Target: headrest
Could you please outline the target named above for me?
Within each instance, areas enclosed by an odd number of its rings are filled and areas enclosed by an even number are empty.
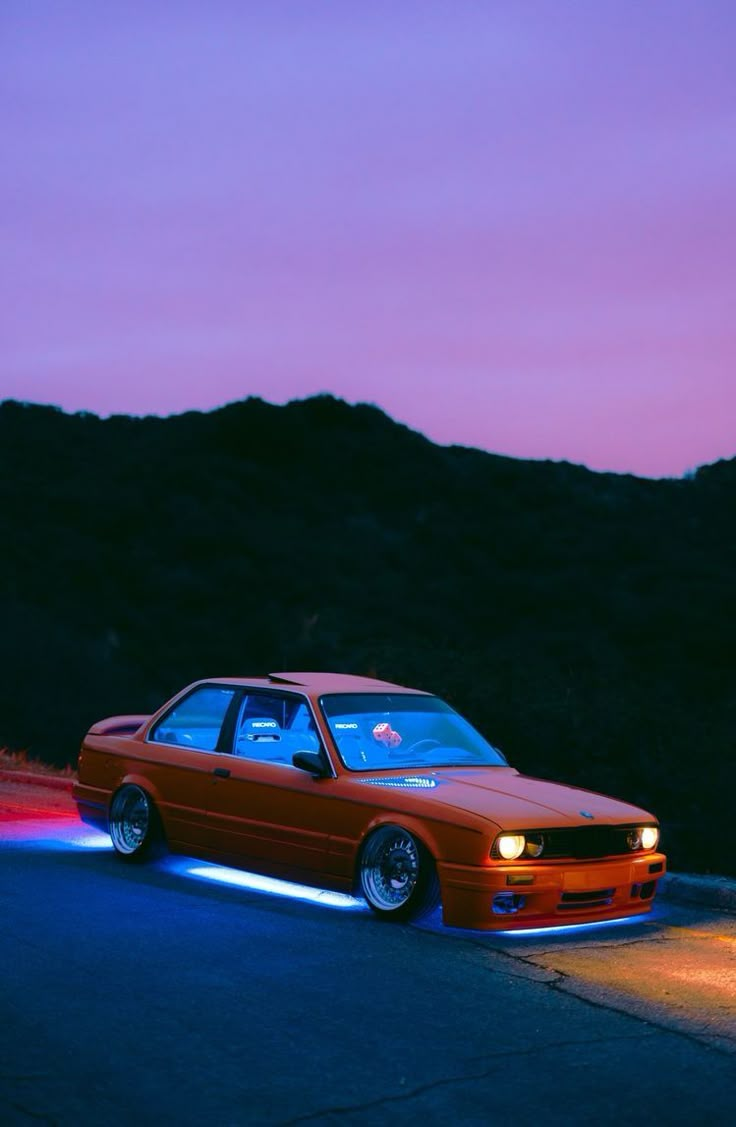
[[[289,728],[290,731],[299,732],[315,730],[315,723],[310,713],[305,709],[300,709],[294,717]]]
[[[251,740],[280,740],[281,736],[281,730],[277,721],[271,718],[264,717],[262,718],[255,718],[246,720],[241,726],[239,736]]]

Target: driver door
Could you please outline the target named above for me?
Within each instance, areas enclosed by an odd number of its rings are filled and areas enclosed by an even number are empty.
[[[229,776],[216,778],[209,794],[208,812],[213,849],[256,871],[298,879],[324,873],[328,843],[336,811],[338,780],[332,777],[317,779],[292,765],[292,755],[297,751],[321,751],[320,741],[307,699],[291,693],[248,690],[243,696],[235,726],[232,753],[228,760]]]

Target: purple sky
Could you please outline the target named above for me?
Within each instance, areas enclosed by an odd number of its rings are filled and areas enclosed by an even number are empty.
[[[211,407],[252,394],[277,402],[322,391],[374,403],[440,442],[458,442],[516,456],[564,458],[598,468],[668,476],[736,452],[736,6],[729,0],[578,0],[514,3],[491,0],[339,0],[76,3],[4,0],[0,9],[0,122],[3,158],[0,179],[0,398],[13,397],[99,412],[162,413]]]

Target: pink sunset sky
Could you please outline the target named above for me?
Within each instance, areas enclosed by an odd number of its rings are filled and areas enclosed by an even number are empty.
[[[736,452],[736,5],[727,0],[554,0],[505,3],[494,0],[343,0],[69,3],[4,0],[0,12],[0,122],[2,130],[0,306],[0,396],[99,412],[172,413],[258,395],[277,403],[323,391],[377,405],[430,437],[521,457],[565,459],[597,468],[664,477]]]

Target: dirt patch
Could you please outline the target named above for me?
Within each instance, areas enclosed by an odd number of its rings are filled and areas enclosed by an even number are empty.
[[[33,812],[28,816],[33,816],[39,810],[64,814],[76,815],[76,806],[72,798],[70,788],[62,787],[51,787],[47,785],[30,782],[24,779],[11,777],[10,773],[1,773],[0,778],[0,808],[7,813],[13,811],[16,817],[21,817],[24,812]]]

